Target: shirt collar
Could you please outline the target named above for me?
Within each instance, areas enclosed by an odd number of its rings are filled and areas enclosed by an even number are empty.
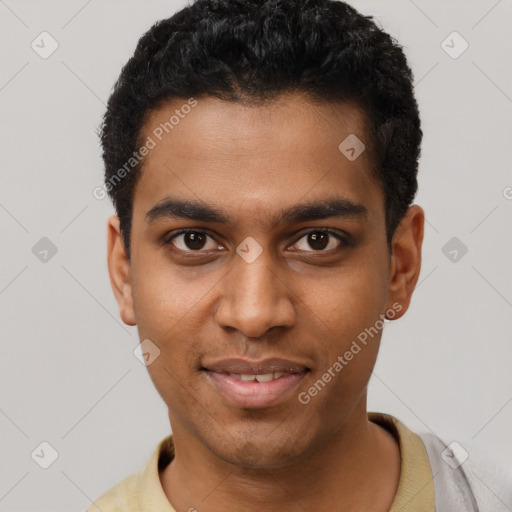
[[[431,468],[425,447],[420,437],[409,429],[398,419],[388,414],[373,412],[368,412],[368,419],[389,431],[399,443],[401,462],[400,477],[396,495],[389,512],[404,512],[410,510],[416,512],[435,512],[435,503],[433,477]],[[174,456],[174,443],[172,434],[163,439],[154,450],[149,460],[140,472],[138,480],[139,506],[141,511],[157,510],[161,512],[176,512],[168,500],[164,492],[160,481],[159,472],[167,466]]]
[[[390,432],[398,442],[400,450],[401,466],[399,482],[397,490],[390,512],[404,512],[408,511],[421,512],[435,512],[435,501],[433,475],[426,449],[420,437],[405,426],[400,420],[388,414],[375,412],[368,412],[369,421],[378,424]]]

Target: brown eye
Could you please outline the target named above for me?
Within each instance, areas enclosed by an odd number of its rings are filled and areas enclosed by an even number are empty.
[[[216,248],[216,244],[208,234],[198,231],[184,231],[173,236],[168,242],[173,245],[178,249],[185,252],[193,252],[203,250],[211,250]]]
[[[343,244],[343,238],[339,235],[331,231],[317,230],[305,234],[295,245],[301,250],[309,251],[326,252],[329,250],[340,248]],[[307,242],[301,244],[304,239]]]
[[[315,250],[321,250],[325,249],[328,245],[329,240],[330,236],[326,233],[320,232],[313,233],[307,234],[308,238],[308,244]]]

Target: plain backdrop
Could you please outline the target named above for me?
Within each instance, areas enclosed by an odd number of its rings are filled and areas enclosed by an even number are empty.
[[[109,283],[106,264],[106,219],[114,211],[107,199],[97,200],[91,191],[102,183],[103,167],[96,133],[112,86],[140,37],[156,20],[168,17],[186,4],[177,1],[77,0],[0,0],[0,180],[1,263],[0,268],[0,511],[80,511],[118,481],[141,468],[158,442],[169,433],[168,414],[144,367],[132,353],[138,342],[137,329],[122,324]],[[512,254],[512,75],[509,63],[512,43],[512,4],[510,0],[446,1],[408,0],[380,1],[360,0],[351,3],[364,14],[371,15],[403,45],[413,70],[424,133],[417,202],[425,208],[427,220],[422,271],[410,310],[403,319],[386,326],[376,370],[369,385],[369,410],[392,413],[414,431],[432,431],[448,442],[457,441],[471,454],[471,446],[481,448],[501,464],[511,466],[512,384],[511,372]],[[42,459],[54,456],[58,457],[47,470],[40,467]],[[46,59],[40,55],[57,44],[58,48]]]

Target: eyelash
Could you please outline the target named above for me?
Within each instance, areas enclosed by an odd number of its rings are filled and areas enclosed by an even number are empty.
[[[315,228],[304,233],[291,245],[294,245],[303,238],[312,233],[326,233],[342,243],[337,248],[328,250],[320,250],[316,251],[312,250],[309,252],[316,253],[332,253],[340,251],[342,249],[351,245],[349,235],[344,235],[326,228]],[[174,234],[170,237],[166,238],[162,243],[166,246],[173,246],[172,241],[180,235],[190,233],[197,233],[204,234],[213,239],[215,238],[207,232],[194,229],[183,229]],[[175,247],[174,250],[188,254],[201,254],[202,251],[196,251],[192,250],[184,251]]]

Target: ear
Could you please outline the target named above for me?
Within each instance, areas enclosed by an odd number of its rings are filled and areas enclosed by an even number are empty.
[[[392,250],[390,270],[390,278],[388,290],[388,310],[396,303],[402,305],[401,309],[396,311],[395,319],[401,317],[407,310],[421,270],[421,254],[424,230],[424,210],[417,205],[412,205],[407,211],[394,234],[392,242]]]
[[[131,326],[136,325],[132,294],[131,271],[130,263],[127,258],[120,228],[120,222],[118,217],[114,215],[108,219],[107,236],[107,253],[108,269],[112,288],[119,307],[120,315],[124,323]]]

